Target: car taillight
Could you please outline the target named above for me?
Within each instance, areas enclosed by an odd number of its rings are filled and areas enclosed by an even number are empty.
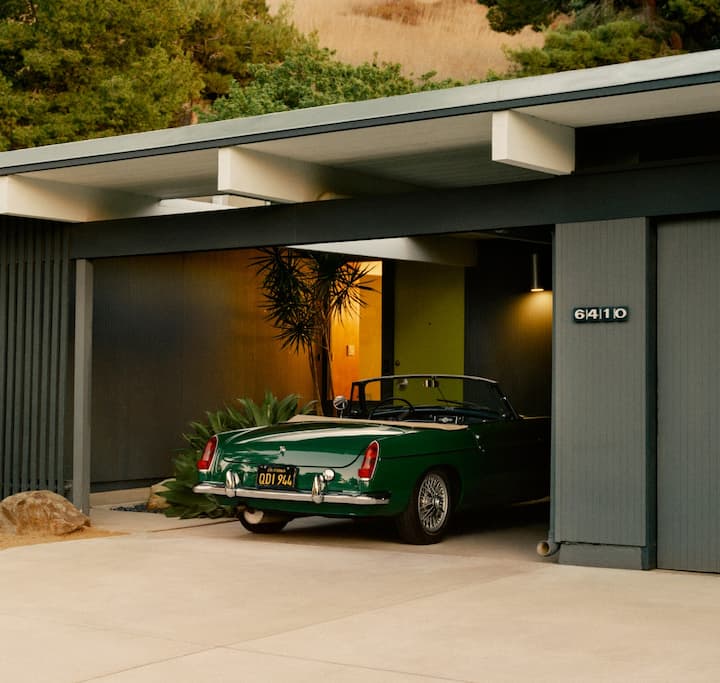
[[[217,443],[218,441],[217,436],[212,436],[210,440],[207,443],[202,454],[201,458],[197,463],[197,469],[202,472],[206,472],[210,469],[217,447]]]
[[[377,441],[373,441],[366,448],[363,461],[358,471],[358,476],[361,481],[368,482],[372,477],[374,473],[379,452],[379,445]]]

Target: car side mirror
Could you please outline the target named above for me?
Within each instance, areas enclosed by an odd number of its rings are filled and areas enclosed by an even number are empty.
[[[349,403],[347,398],[341,395],[337,395],[333,400],[333,406],[339,415],[339,417],[342,417],[344,412],[347,410]]]

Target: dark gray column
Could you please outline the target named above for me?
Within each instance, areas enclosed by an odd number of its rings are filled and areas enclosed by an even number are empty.
[[[718,406],[720,402],[720,271],[720,218],[714,216],[679,220],[660,224],[658,231],[658,566],[667,569],[720,572],[720,475]]]
[[[76,263],[76,294],[75,317],[74,392],[73,466],[73,477],[72,498],[74,505],[87,514],[89,510],[91,449],[92,329],[93,295],[93,268],[89,261],[80,259]]]
[[[655,567],[655,370],[654,347],[655,332],[654,235],[645,218],[557,225],[555,245],[555,268],[553,426],[553,519],[555,540],[561,543],[560,563],[632,568]],[[628,306],[629,316],[625,322],[576,322],[573,312],[576,307]]]

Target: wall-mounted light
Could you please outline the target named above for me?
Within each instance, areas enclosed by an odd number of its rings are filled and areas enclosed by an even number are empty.
[[[530,291],[534,293],[537,292],[543,292],[545,288],[541,285],[539,275],[539,253],[533,253],[531,258],[532,258],[531,265],[531,286]]]

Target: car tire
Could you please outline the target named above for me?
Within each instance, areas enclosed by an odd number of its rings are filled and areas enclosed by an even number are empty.
[[[407,543],[417,545],[424,545],[436,543],[442,540],[447,530],[450,521],[452,508],[452,490],[447,473],[440,469],[431,469],[422,475],[416,483],[410,500],[406,509],[395,518],[395,524],[401,539]]]
[[[280,532],[287,524],[291,518],[284,518],[278,519],[277,516],[273,516],[273,520],[265,522],[261,521],[255,521],[254,518],[258,512],[251,512],[246,509],[238,513],[238,518],[243,527],[250,532],[258,534],[272,534]]]

